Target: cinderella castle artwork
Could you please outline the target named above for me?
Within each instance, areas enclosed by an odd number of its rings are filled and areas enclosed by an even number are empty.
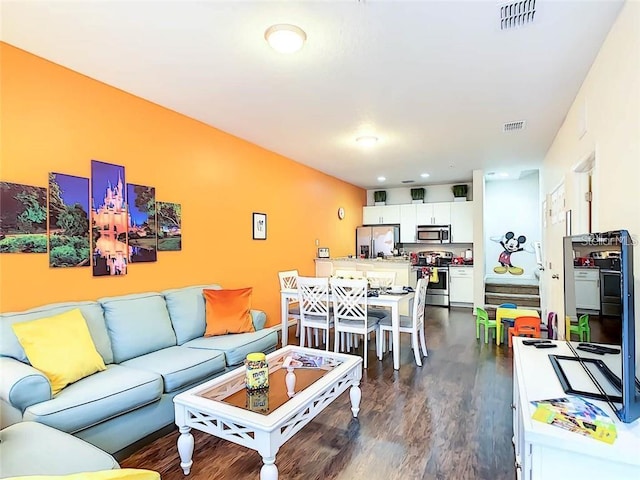
[[[126,203],[124,182],[123,181],[124,167],[92,161],[92,215],[93,247],[93,276],[114,275],[125,275],[131,256],[131,250],[127,243],[127,233],[131,224],[131,220]],[[100,205],[96,206],[95,198],[97,192],[104,192],[104,196]],[[113,185],[110,179],[116,178],[115,173],[117,173],[117,183]]]

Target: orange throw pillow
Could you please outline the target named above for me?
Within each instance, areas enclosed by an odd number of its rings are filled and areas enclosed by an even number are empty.
[[[206,303],[206,325],[205,336],[210,336],[223,335],[231,333],[243,333],[255,331],[250,313],[251,303],[252,287],[234,290],[210,290],[204,289],[203,293]]]

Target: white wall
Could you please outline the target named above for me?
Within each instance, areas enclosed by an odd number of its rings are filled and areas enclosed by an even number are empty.
[[[634,265],[636,312],[636,325],[640,327],[640,2],[627,1],[602,46],[544,160],[541,182],[543,193],[548,194],[562,182],[567,188],[566,209],[575,209],[575,196],[571,194],[575,165],[595,154],[595,166],[593,176],[593,232],[626,228],[636,237]],[[565,224],[550,225],[548,221],[543,237],[548,265],[541,280],[548,284],[549,298],[545,300],[544,309],[559,312],[559,320],[564,319],[562,259],[562,239]],[[558,274],[560,279],[552,279],[552,274]],[[640,328],[636,332],[640,345]]]
[[[485,182],[484,203],[484,241],[486,278],[517,282],[537,283],[536,271],[537,265],[533,247],[533,243],[541,240],[541,219],[539,193],[539,178],[537,173],[531,174],[520,180],[503,180],[489,181]],[[494,273],[494,268],[500,265],[498,258],[504,250],[499,242],[507,232],[513,232],[516,238],[526,236],[526,241],[521,245],[526,250],[513,253],[511,257],[512,265],[525,270],[520,276],[508,272],[503,274]]]

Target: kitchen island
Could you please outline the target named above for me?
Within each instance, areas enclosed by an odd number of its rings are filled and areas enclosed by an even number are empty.
[[[330,259],[315,258],[316,277],[331,277],[336,270],[349,270],[359,272],[375,271],[396,272],[396,277],[395,284],[415,288],[417,282],[416,275],[412,274],[410,261],[402,257],[393,257],[370,259],[366,259],[343,257],[338,257]]]

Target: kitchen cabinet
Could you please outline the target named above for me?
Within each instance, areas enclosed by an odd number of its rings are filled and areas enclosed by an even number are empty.
[[[436,203],[430,203],[416,204],[416,225],[449,225],[451,222],[451,202],[440,202]]]
[[[557,355],[574,356],[565,342],[553,341],[557,347],[550,350],[533,348],[522,344],[523,338],[515,337],[513,348],[513,401],[512,405],[516,479],[537,480],[599,479],[632,480],[640,479],[640,457],[638,453],[638,443],[640,439],[640,422],[625,424],[619,421],[614,412],[606,402],[588,399],[603,410],[614,422],[618,436],[612,445],[531,419],[536,407],[530,401],[558,398],[566,396],[548,358],[550,351]],[[579,382],[586,382],[590,385],[591,381],[582,369],[571,370]]]
[[[575,280],[576,308],[583,310],[591,310],[600,311],[600,291],[599,268],[575,268]]]
[[[400,224],[400,205],[387,205],[385,206],[367,206],[363,207],[363,225],[390,224]]]
[[[466,202],[452,202],[450,206],[451,234],[451,241],[455,243],[473,243],[473,202],[468,201]]]
[[[416,204],[404,204],[400,206],[400,243],[416,243],[416,229],[417,225],[416,218]]]
[[[332,261],[328,259],[315,259],[315,277],[329,277],[332,275],[333,269]]]
[[[474,297],[473,293],[474,281],[474,267],[463,266],[457,267],[453,266],[449,266],[449,304],[455,306],[472,306]]]

